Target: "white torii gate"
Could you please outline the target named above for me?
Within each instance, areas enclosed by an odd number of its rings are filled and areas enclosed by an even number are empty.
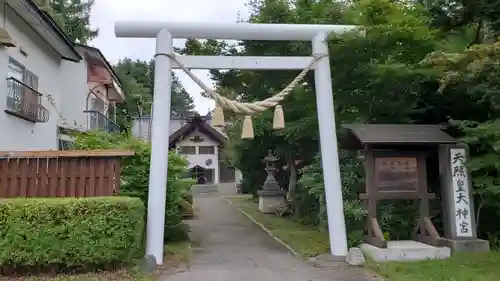
[[[152,145],[149,186],[147,226],[147,242],[146,255],[155,257],[157,264],[163,264],[163,252],[166,188],[167,181],[171,95],[172,69],[180,68],[166,54],[173,55],[173,38],[182,38],[239,40],[312,41],[312,51],[314,56],[328,55],[327,35],[331,33],[341,33],[355,29],[355,26],[335,25],[273,24],[223,23],[203,22],[144,22],[122,21],[115,24],[115,33],[117,37],[139,38],[156,38],[156,50],[153,109],[154,115],[152,122]],[[321,153],[327,210],[331,254],[342,260],[347,254],[347,241],[343,205],[336,130],[331,79],[330,66],[328,57],[322,57],[315,65],[315,80]],[[314,57],[252,57],[222,56],[177,56],[178,61],[190,69],[250,69],[254,70],[273,69],[278,70],[305,69]]]

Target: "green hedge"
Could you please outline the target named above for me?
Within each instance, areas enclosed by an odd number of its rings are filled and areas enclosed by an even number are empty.
[[[140,252],[143,235],[145,208],[140,199],[127,197],[91,197],[87,198],[26,198],[0,200],[0,266],[39,266],[56,265],[63,268],[65,267],[106,265],[112,263],[128,263]]]
[[[149,175],[151,149],[150,144],[136,138],[124,135],[116,134],[112,134],[96,131],[98,132],[87,132],[74,135],[75,140],[73,145],[73,149],[87,150],[96,149],[122,149],[134,151],[136,155],[122,158],[121,163],[121,179],[122,181],[119,196],[139,197],[147,208],[148,201]],[[165,242],[174,242],[188,239],[188,226],[183,223],[182,207],[185,203],[185,199],[195,181],[184,179],[183,178],[187,171],[188,161],[181,156],[173,152],[169,152],[168,159],[168,178],[166,194],[165,217],[165,225],[164,234]]]

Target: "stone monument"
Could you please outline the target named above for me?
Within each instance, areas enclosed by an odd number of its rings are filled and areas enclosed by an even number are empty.
[[[455,251],[478,252],[485,252],[489,251],[489,243],[488,241],[477,238],[475,217],[471,178],[466,166],[466,163],[468,154],[466,146],[462,144],[448,144],[440,146],[439,150],[440,166],[439,165],[443,203],[442,201],[444,224],[444,237],[441,238],[441,244]]]
[[[285,198],[286,192],[282,191],[279,186],[275,179],[274,174],[276,170],[275,164],[278,158],[273,155],[271,150],[269,150],[268,155],[264,159],[266,166],[267,177],[264,183],[262,190],[259,191],[259,211],[262,213],[275,213],[281,208],[285,206]]]

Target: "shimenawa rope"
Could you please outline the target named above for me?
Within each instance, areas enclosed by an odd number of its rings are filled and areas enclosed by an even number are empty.
[[[262,112],[270,108],[275,107],[274,125],[272,126],[276,129],[284,128],[284,122],[283,111],[279,103],[285,99],[292,91],[303,79],[308,72],[313,69],[316,62],[322,58],[327,57],[327,55],[313,55],[313,58],[308,66],[303,70],[281,91],[277,94],[264,100],[250,103],[244,103],[229,99],[220,95],[205,84],[184,65],[178,60],[174,54],[158,53],[154,57],[163,55],[167,57],[173,62],[174,62],[198,85],[213,99],[216,101],[216,107],[214,114],[213,122],[215,126],[224,126],[224,120],[222,109],[217,108],[219,106],[225,109],[227,109],[237,114],[244,114],[246,115],[243,126],[242,138],[250,139],[253,138],[253,129],[250,116],[258,112]]]

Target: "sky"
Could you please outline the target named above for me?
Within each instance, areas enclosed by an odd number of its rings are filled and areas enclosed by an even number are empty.
[[[239,17],[248,18],[248,11],[245,6],[246,0],[119,0],[96,0],[91,13],[91,25],[99,28],[99,36],[90,43],[99,49],[113,65],[120,59],[127,57],[132,59],[149,60],[154,57],[155,45],[155,39],[116,38],[114,32],[114,24],[116,20],[165,21],[188,21],[203,22],[207,21],[226,22],[235,22]],[[183,85],[193,98],[196,109],[200,114],[205,114],[214,107],[214,102],[201,96],[201,89],[186,75],[179,70],[174,70]],[[193,72],[210,86],[211,81],[207,71],[200,70]],[[184,46],[184,40],[176,39],[174,45],[180,47]]]

